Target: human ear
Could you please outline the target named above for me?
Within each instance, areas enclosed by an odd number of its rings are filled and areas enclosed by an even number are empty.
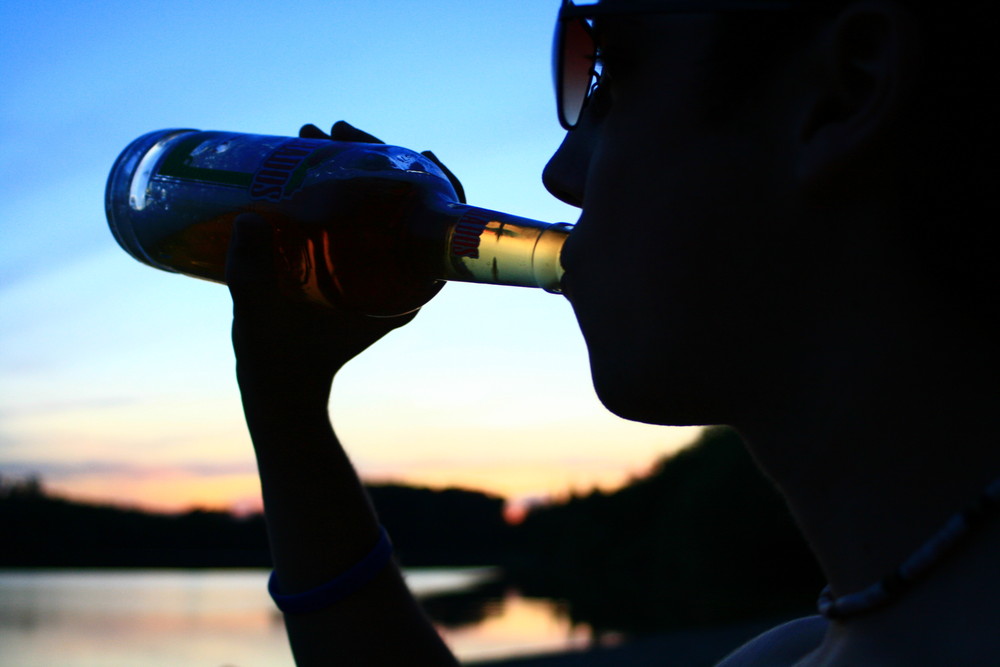
[[[801,148],[798,172],[800,182],[808,188],[828,185],[847,174],[858,175],[878,166],[878,150],[891,135],[895,119],[906,98],[916,68],[917,46],[916,22],[905,9],[889,1],[874,0],[848,4],[836,17],[829,28],[818,35],[815,44],[816,68],[808,83],[812,94],[801,118],[799,140]]]

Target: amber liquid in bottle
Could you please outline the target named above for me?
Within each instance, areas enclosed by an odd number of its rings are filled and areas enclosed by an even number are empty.
[[[562,273],[558,255],[571,227],[544,223],[459,204],[446,178],[424,156],[393,147],[210,132],[166,131],[141,138],[121,155],[109,180],[107,199],[109,223],[122,246],[139,260],[162,269],[218,282],[225,281],[225,260],[234,219],[243,211],[258,212],[275,226],[275,265],[281,285],[291,294],[320,303],[382,317],[412,312],[435,295],[446,280],[540,287],[557,292]],[[253,198],[253,191],[276,192],[264,182],[283,185],[281,198]],[[296,188],[286,186],[297,177],[302,182]]]

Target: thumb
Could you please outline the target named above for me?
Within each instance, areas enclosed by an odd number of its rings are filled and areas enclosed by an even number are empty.
[[[254,213],[242,213],[235,219],[228,249],[226,267],[226,281],[232,293],[274,289],[275,283],[274,248],[274,230],[272,225],[262,217]]]

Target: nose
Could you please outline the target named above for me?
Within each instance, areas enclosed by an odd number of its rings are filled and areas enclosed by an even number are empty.
[[[583,206],[585,185],[589,167],[591,151],[588,138],[581,128],[567,132],[562,143],[547,164],[542,175],[544,185],[549,192],[558,199],[568,204],[579,208]]]

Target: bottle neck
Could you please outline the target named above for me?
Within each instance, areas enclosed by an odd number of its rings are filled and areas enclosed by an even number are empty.
[[[454,203],[440,203],[438,212],[446,215],[449,220],[446,237],[440,248],[444,255],[438,272],[441,279],[468,282],[543,288],[550,292],[559,292],[563,271],[560,259],[561,249],[573,226],[565,223],[547,223],[486,209]]]

